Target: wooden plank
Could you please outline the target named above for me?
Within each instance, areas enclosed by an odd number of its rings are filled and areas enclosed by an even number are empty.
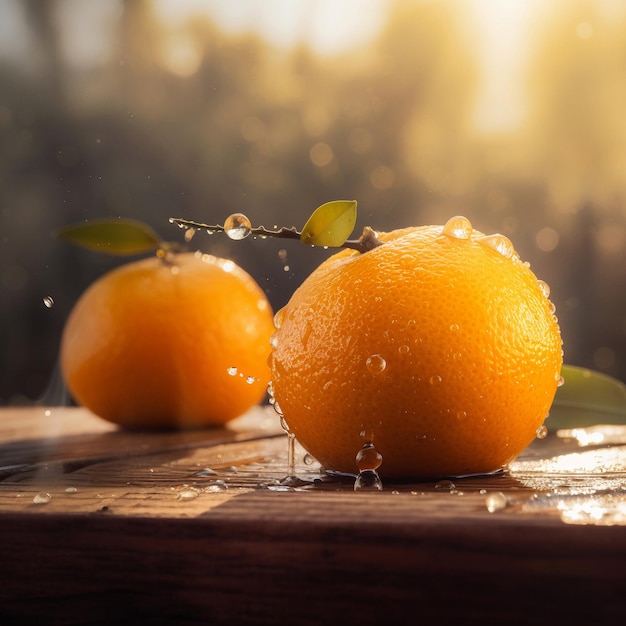
[[[556,523],[534,527],[519,516],[487,517],[475,500],[470,514],[457,498],[449,500],[461,515],[415,516],[415,508],[426,502],[406,494],[359,494],[348,500],[343,493],[253,492],[234,497],[201,517],[159,519],[105,515],[0,516],[0,532],[13,538],[1,561],[0,617],[7,623],[17,617],[39,623],[127,623],[140,619],[158,623],[264,624],[285,623],[310,624],[352,622],[370,624],[414,624],[417,619],[455,619],[467,625],[490,618],[512,623],[618,623],[624,616],[626,538],[622,528],[564,526]]]
[[[353,480],[322,480],[317,467],[305,464],[303,450],[297,449],[297,474],[306,480],[296,489],[280,483],[288,473],[286,438],[271,410],[258,409],[225,429],[172,433],[127,433],[79,409],[38,409],[0,410],[0,537],[0,624],[122,624],[126,623],[229,624],[323,623],[410,624],[426,620],[456,620],[464,624],[492,621],[516,624],[581,623],[620,623],[626,615],[626,527],[614,518],[611,525],[569,524],[558,505],[580,506],[577,494],[597,494],[619,510],[626,490],[624,431],[607,446],[589,447],[597,468],[586,474],[542,471],[535,461],[577,459],[578,443],[554,436],[534,443],[522,456],[516,472],[444,482],[385,484],[384,492],[353,492]],[[489,513],[487,497],[505,493],[509,506]],[[47,504],[34,504],[36,495],[51,494]],[[54,417],[54,432],[44,418]]]

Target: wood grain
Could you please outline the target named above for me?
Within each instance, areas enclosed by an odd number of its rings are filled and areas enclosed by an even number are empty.
[[[306,465],[299,449],[297,471],[306,481],[295,491],[279,483],[287,474],[286,441],[272,414],[261,408],[226,429],[177,433],[126,433],[79,409],[51,409],[51,416],[37,408],[0,411],[0,624],[336,624],[414,624],[436,619],[461,623],[554,624],[572,623],[615,624],[626,618],[626,526],[566,524],[554,507],[524,507],[556,485],[566,490],[564,476],[540,476],[547,491],[539,492],[521,475],[505,474],[456,480],[454,484],[433,482],[386,484],[383,492],[353,492],[351,480],[322,480],[317,467]],[[532,445],[523,458],[533,460],[577,451],[574,443],[555,437]],[[493,514],[486,510],[486,496],[501,492],[514,504]],[[619,498],[626,476],[613,471],[610,495]],[[52,496],[47,504],[34,504],[33,497],[44,492]],[[581,486],[580,477],[569,477],[569,484]]]

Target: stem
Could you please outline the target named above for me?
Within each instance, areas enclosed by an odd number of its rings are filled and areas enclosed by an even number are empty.
[[[353,249],[361,253],[366,252],[382,244],[374,230],[369,227],[365,227],[361,236],[356,240],[347,240],[339,247]],[[301,240],[301,232],[294,227],[289,228],[283,227],[277,230],[272,230],[268,229],[263,226],[249,228],[249,234],[263,238],[269,237],[280,239],[286,239]],[[223,225],[210,225],[180,218],[170,218],[169,222],[177,225],[181,228],[200,230],[204,230],[211,234],[226,231]]]

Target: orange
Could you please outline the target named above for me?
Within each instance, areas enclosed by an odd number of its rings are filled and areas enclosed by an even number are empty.
[[[75,305],[65,325],[61,345],[61,367],[68,387],[76,401],[104,419],[129,428],[157,428],[194,427],[224,423],[244,412],[264,397],[269,379],[267,360],[273,324],[270,304],[256,282],[234,262],[199,253],[184,253],[167,259],[154,257],[128,263],[104,275],[88,288]]]
[[[356,455],[365,444],[372,444],[382,457],[379,474],[402,478],[457,476],[498,471],[518,455],[536,436],[540,436],[560,379],[562,340],[548,289],[519,258],[509,240],[501,235],[486,236],[473,229],[467,218],[454,217],[444,226],[425,226],[378,234],[383,244],[363,253],[345,249],[326,260],[305,280],[275,317],[277,330],[272,339],[272,395],[291,433],[328,471],[357,473]]]

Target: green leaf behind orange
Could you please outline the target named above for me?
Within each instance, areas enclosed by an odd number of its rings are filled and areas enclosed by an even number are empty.
[[[148,225],[138,221],[125,219],[117,220],[95,220],[64,227],[55,233],[59,238],[88,249],[113,255],[131,255],[143,253],[154,249],[163,244],[160,238]]]
[[[558,389],[546,424],[550,430],[557,429],[567,429],[577,427],[585,427],[598,424],[626,424],[626,385],[622,382],[607,375],[584,368],[568,365],[563,365],[562,370],[564,384]]]

